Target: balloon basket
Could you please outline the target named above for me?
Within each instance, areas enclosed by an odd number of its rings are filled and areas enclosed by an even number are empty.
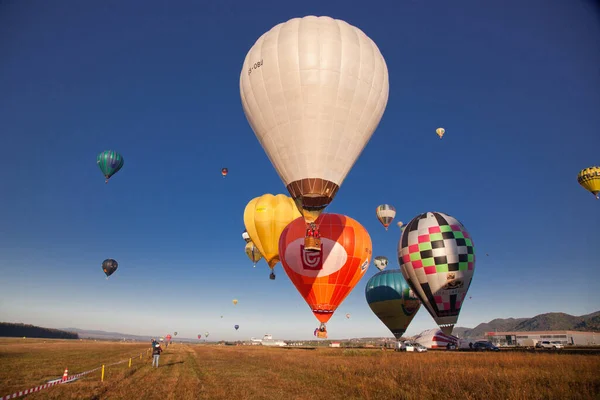
[[[310,237],[305,237],[304,244],[304,249],[307,251],[313,251],[317,252],[321,251],[321,239],[319,238],[312,237],[308,236]]]
[[[319,331],[317,333],[317,337],[321,339],[327,339],[327,332],[323,332]]]

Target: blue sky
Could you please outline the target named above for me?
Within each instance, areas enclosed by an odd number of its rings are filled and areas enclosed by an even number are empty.
[[[360,28],[377,43],[389,67],[390,99],[380,125],[343,184],[329,211],[348,215],[362,223],[372,236],[375,255],[386,255],[397,269],[396,248],[401,232],[394,224],[387,233],[374,216],[377,204],[392,203],[405,223],[421,212],[440,211],[457,217],[472,234],[478,255],[474,279],[457,325],[471,327],[494,318],[531,316],[555,310],[580,315],[599,310],[600,261],[598,257],[600,204],[575,181],[580,169],[599,164],[600,127],[600,14],[591,1],[553,0],[486,2],[475,1],[332,1],[272,2],[122,1],[86,2],[5,1],[0,4],[0,134],[3,151],[0,172],[0,320],[54,327],[73,327],[155,335],[175,331],[187,338],[208,330],[215,339],[244,339],[269,333],[282,338],[310,338],[318,322],[278,264],[276,281],[270,281],[264,260],[254,269],[242,250],[243,208],[249,200],[264,193],[288,193],[253,134],[241,108],[239,76],[244,57],[257,38],[277,23],[310,14],[340,18]],[[330,337],[391,336],[390,332],[371,312],[364,299],[365,282],[378,271],[373,265],[329,322]],[[106,185],[95,161],[98,152],[112,148],[124,155],[125,167]],[[436,325],[425,309],[421,309],[407,332],[413,334]],[[107,282],[99,266],[106,257],[119,260],[119,270]],[[442,141],[434,134],[438,125],[447,129]],[[229,176],[221,178],[220,168],[229,167]]]

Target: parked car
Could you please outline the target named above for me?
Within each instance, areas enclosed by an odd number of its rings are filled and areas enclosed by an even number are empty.
[[[417,352],[426,352],[427,348],[420,344],[406,341],[399,344],[398,351]]]
[[[488,341],[478,341],[473,344],[473,349],[479,351],[499,351],[499,348],[490,342]]]
[[[537,349],[538,348],[553,349],[563,349],[564,347],[561,342],[556,341],[552,342],[548,341],[541,341],[536,344]]]

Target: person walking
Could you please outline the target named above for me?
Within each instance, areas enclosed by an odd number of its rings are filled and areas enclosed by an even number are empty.
[[[159,342],[155,342],[152,352],[153,357],[152,366],[154,367],[156,363],[156,368],[158,368],[159,358],[162,351],[162,349]]]

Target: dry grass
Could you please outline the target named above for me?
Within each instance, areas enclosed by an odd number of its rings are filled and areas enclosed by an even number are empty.
[[[435,399],[596,399],[600,397],[600,356],[563,354],[430,352],[421,354],[374,350],[322,349],[311,351],[278,348],[213,346],[175,344],[162,353],[159,369],[152,369],[150,358],[134,359],[132,369],[125,363],[107,369],[104,383],[100,382],[100,371],[72,383],[57,386],[29,396],[29,399],[253,399]],[[0,396],[31,387],[60,376],[66,366],[72,374],[127,358],[148,348],[147,344],[134,344],[40,340],[2,339],[0,343]]]

